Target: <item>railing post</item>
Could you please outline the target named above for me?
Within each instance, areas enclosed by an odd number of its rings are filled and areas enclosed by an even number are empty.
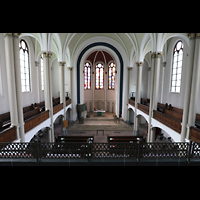
[[[38,165],[39,163],[39,156],[40,158],[39,151],[39,144],[38,139],[35,139],[35,146],[36,160]]]
[[[193,143],[192,140],[190,140],[188,152],[187,158],[188,164],[190,164],[190,160],[191,156]]]
[[[140,139],[137,143],[138,148],[137,146],[138,152],[137,158],[138,164],[139,166],[140,162]]]

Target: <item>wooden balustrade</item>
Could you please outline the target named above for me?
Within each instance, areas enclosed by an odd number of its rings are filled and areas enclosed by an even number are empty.
[[[55,114],[61,110],[63,109],[63,103],[61,104],[59,104],[53,107],[53,114]]]
[[[135,101],[131,99],[129,99],[129,104],[130,104],[135,107]]]
[[[181,121],[176,119],[172,117],[162,113],[155,110],[153,112],[153,118],[159,121],[172,129],[179,133],[181,133],[181,129],[182,125],[181,126]]]
[[[17,139],[16,134],[16,127],[14,126],[12,127],[10,127],[4,130],[0,133],[0,142],[11,142]]]
[[[71,105],[71,99],[69,99],[66,101],[66,105],[67,107],[70,103]]]
[[[49,110],[46,111],[41,113],[25,121],[24,129],[25,133],[27,132],[38,125],[44,121],[49,118]]]
[[[138,103],[138,109],[142,111],[147,114],[149,114],[149,107],[145,105]]]
[[[190,139],[194,141],[195,142],[200,143],[200,129],[199,129],[195,127],[190,127]]]

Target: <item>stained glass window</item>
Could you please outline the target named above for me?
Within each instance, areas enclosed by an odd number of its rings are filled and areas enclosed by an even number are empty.
[[[87,61],[84,66],[84,89],[87,90],[91,89],[91,66]]]
[[[20,62],[21,76],[21,80],[22,92],[27,92],[31,91],[30,80],[30,73],[29,56],[29,52],[27,44],[25,41],[26,40],[20,40],[19,46],[20,58]]]
[[[94,88],[99,89],[103,89],[104,85],[104,71],[103,64],[99,63],[96,65],[96,87]]]
[[[171,92],[180,93],[181,82],[182,68],[183,52],[183,43],[182,41],[178,41],[175,46],[173,52],[173,59],[172,68],[171,85]]]
[[[109,70],[108,85],[108,89],[113,90],[111,89],[115,89],[115,75],[116,67],[114,63],[111,63],[109,66]]]

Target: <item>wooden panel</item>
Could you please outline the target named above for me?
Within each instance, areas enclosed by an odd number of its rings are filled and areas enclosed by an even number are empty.
[[[27,132],[38,125],[44,121],[49,118],[49,110],[48,110],[44,112],[42,112],[42,113],[35,116],[25,121],[25,123],[24,127],[25,133]]]
[[[130,104],[135,107],[135,101],[131,99],[129,99],[129,104]]]
[[[165,109],[164,112],[164,114],[168,115],[178,120],[182,121],[182,114],[180,113],[169,110]]]
[[[16,127],[15,126],[11,128],[9,128],[5,130],[0,133],[0,142],[11,142],[17,139],[16,134]]]
[[[138,103],[138,109],[144,112],[144,113],[149,114],[149,107],[142,104]]]
[[[195,142],[200,143],[200,129],[193,127],[191,127],[190,130],[190,139],[194,141]]]
[[[63,109],[63,103],[61,104],[59,104],[53,107],[53,114],[55,114],[61,110]]]
[[[153,112],[153,118],[159,121],[172,129],[179,133],[181,133],[181,121],[178,120],[174,118],[164,114],[155,110]]]

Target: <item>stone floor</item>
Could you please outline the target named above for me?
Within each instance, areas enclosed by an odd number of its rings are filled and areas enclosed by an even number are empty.
[[[94,142],[97,143],[102,143],[107,142],[107,135],[112,136],[118,136],[122,135],[125,136],[129,136],[133,135],[133,127],[125,122],[121,119],[119,123],[116,123],[114,120],[113,113],[111,113],[107,112],[102,114],[102,116],[97,116],[97,114],[92,112],[89,112],[90,117],[85,119],[84,120],[84,124],[79,124],[79,121],[76,121],[72,126],[68,128],[66,132],[62,133],[65,135],[82,136],[94,136]],[[140,135],[144,135],[147,128],[141,125],[140,126]],[[99,130],[98,132],[97,134],[97,130]]]

